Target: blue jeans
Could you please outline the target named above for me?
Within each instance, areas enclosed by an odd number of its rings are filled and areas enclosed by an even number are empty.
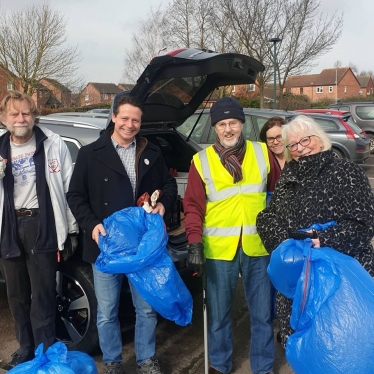
[[[103,363],[116,362],[122,362],[122,342],[118,312],[122,284],[125,274],[109,274],[98,271],[93,263],[93,269],[95,292],[98,304],[97,321],[97,325],[100,345],[103,355]],[[129,281],[134,306],[136,311],[135,338],[135,349],[136,361],[138,365],[142,365],[146,360],[155,356],[155,352],[156,336],[155,332],[157,321],[157,313],[149,304],[144,301],[133,285]]]
[[[254,374],[264,374],[272,370],[274,359],[274,339],[272,321],[272,286],[267,272],[270,256],[250,257],[243,252],[242,248],[238,248],[236,255],[232,261],[206,259],[208,318],[208,343],[210,366],[223,373],[229,373],[232,369],[232,354],[233,350],[231,316],[232,302],[240,272],[243,280],[246,302],[249,310],[251,330],[250,352],[249,354],[251,369]]]

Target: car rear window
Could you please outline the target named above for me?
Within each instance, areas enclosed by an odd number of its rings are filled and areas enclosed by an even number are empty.
[[[356,109],[356,113],[359,118],[369,120],[374,120],[374,105],[372,106],[357,106]]]
[[[332,120],[327,120],[319,118],[314,118],[315,121],[321,126],[323,130],[328,131],[332,131],[337,130],[339,129],[339,125]]]
[[[183,77],[167,79],[158,81],[151,87],[149,96],[146,101],[148,103],[163,105],[167,105],[179,109],[183,108],[189,104],[191,100],[203,85],[206,82],[207,76],[196,76],[194,77]]]
[[[349,120],[344,121],[349,124],[349,125],[353,130],[355,133],[360,134],[362,133],[362,129],[358,126],[356,125],[352,119],[347,119]]]

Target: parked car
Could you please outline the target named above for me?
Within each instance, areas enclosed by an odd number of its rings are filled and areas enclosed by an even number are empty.
[[[104,113],[98,112],[100,113],[92,112],[61,112],[57,113],[50,114],[47,116],[66,116],[90,118],[102,118],[107,119],[108,115],[108,113]]]
[[[264,68],[259,62],[248,56],[232,53],[222,54],[194,49],[181,49],[162,56],[155,57],[147,67],[130,93],[143,101],[144,107],[140,135],[145,137],[160,148],[167,166],[173,173],[177,173],[178,192],[183,197],[189,168],[193,155],[202,148],[179,133],[176,128],[190,116],[213,90],[221,86],[239,84],[254,84],[257,73]],[[91,353],[98,345],[98,339],[96,325],[96,300],[93,287],[92,267],[81,260],[82,246],[83,242],[79,236],[79,250],[65,263],[60,263],[57,275],[57,339],[67,344],[68,348]],[[111,114],[108,119],[96,118],[52,115],[40,118],[40,126],[44,126],[61,135],[65,141],[75,162],[79,148],[96,140],[107,126],[111,124]],[[169,229],[169,238],[167,248],[176,267],[185,281],[193,286],[199,281],[192,277],[186,265],[187,253],[187,242],[183,226],[180,225],[180,199],[173,212],[164,218],[166,225]],[[121,319],[121,323],[127,324],[129,315],[125,309],[120,313],[126,317]],[[125,284],[123,292],[124,297],[129,296],[128,289]],[[121,95],[129,93],[121,92],[115,97],[114,102]]]
[[[85,113],[99,113],[108,114],[110,113],[110,109],[92,109],[90,110],[89,110]]]
[[[332,143],[332,149],[337,157],[346,158],[357,163],[362,163],[369,157],[370,151],[370,139],[366,134],[351,121],[349,121],[350,114],[339,116],[329,115],[317,113],[303,113],[313,117],[319,123],[329,136]],[[201,146],[206,147],[214,142],[216,138],[216,134],[214,130],[211,126],[209,110],[198,110],[181,125],[177,130]],[[288,121],[301,113],[294,111],[289,111],[270,109],[245,108],[244,110],[246,121],[243,131],[245,139],[259,141],[259,135],[263,125],[271,116],[280,116]]]
[[[333,109],[341,111],[348,111],[350,112],[355,123],[366,133],[367,133],[371,140],[371,153],[374,153],[374,101],[367,101],[363,102],[337,102],[339,103],[329,105],[327,109]]]

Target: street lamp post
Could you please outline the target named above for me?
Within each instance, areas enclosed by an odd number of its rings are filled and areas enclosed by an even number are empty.
[[[274,71],[274,107],[275,110],[277,106],[276,101],[276,72],[277,60],[276,47],[276,43],[280,42],[283,39],[276,37],[269,39],[269,42],[272,42],[274,45],[274,57],[273,59]]]

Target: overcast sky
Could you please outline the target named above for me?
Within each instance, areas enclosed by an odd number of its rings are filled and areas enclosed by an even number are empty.
[[[27,4],[48,2],[53,8],[60,9],[68,21],[67,32],[70,45],[78,45],[81,52],[82,58],[80,74],[85,77],[87,81],[106,83],[119,83],[123,81],[124,57],[124,48],[131,48],[132,33],[136,32],[139,21],[146,18],[147,14],[152,6],[156,9],[159,4],[168,4],[169,0],[51,0],[47,1],[39,0],[0,0],[0,11],[12,9],[21,9]],[[359,70],[374,70],[374,32],[373,28],[374,6],[374,0],[321,0],[321,9],[331,14],[335,10],[344,12],[344,26],[342,36],[331,52],[321,57],[316,61],[317,65],[310,73],[318,73],[324,68],[332,68],[336,61],[340,60],[343,66],[347,66],[351,63],[355,64]]]

